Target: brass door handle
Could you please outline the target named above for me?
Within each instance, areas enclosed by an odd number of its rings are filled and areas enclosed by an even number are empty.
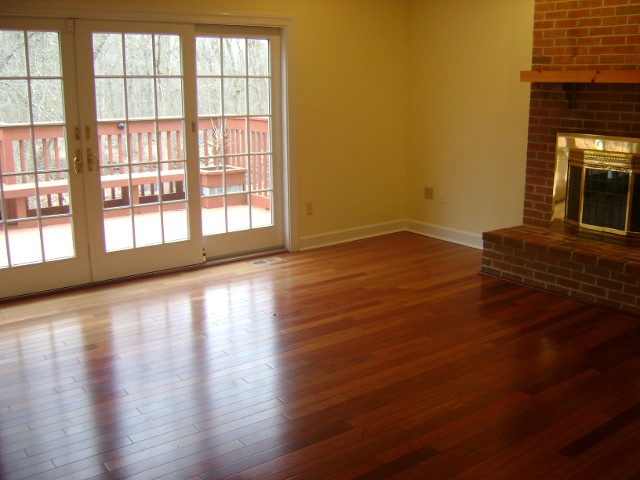
[[[83,161],[82,159],[80,149],[76,150],[76,155],[73,160],[74,170],[76,174],[82,173],[83,169]]]

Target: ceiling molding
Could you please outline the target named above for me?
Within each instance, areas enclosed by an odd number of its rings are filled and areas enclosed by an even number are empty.
[[[144,9],[139,7],[121,6],[116,9],[106,6],[87,5],[86,2],[71,3],[42,0],[22,0],[11,4],[0,5],[0,16],[64,18],[69,19],[139,21],[173,23],[206,24],[255,26],[272,27],[288,27],[293,20],[293,15],[280,15],[222,12],[218,12],[214,10],[170,9],[157,10],[150,8]]]

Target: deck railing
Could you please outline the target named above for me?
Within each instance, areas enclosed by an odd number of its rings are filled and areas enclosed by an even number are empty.
[[[2,195],[4,202],[0,206],[0,218],[18,219],[36,216],[38,201],[41,215],[55,215],[68,211],[68,178],[57,172],[69,168],[64,126],[17,126],[0,126],[0,172],[2,176]],[[162,170],[184,170],[184,124],[182,120],[131,121],[126,129],[122,122],[101,122],[98,127],[99,165],[102,178],[126,172],[122,167],[128,165],[132,175],[148,172],[150,180],[146,185],[140,182],[134,187],[141,189],[131,196],[134,202],[144,203],[158,197],[157,189],[162,188],[163,193],[172,192],[165,199],[177,200],[184,197],[184,178],[178,180],[171,172],[161,173],[161,182],[166,185],[160,186],[151,162],[160,160]],[[269,124],[267,119],[259,118],[246,119],[225,119],[224,129],[218,129],[219,119],[202,119],[198,120],[201,166],[207,170],[214,169],[224,161],[226,167],[235,170],[248,169],[245,183],[249,182],[252,198],[252,203],[266,208],[270,207],[269,195],[262,191],[271,190],[270,165]],[[115,189],[133,187],[128,179],[123,177],[123,186],[112,182],[103,182],[103,199],[112,199],[116,197]],[[37,158],[32,159],[34,150]]]

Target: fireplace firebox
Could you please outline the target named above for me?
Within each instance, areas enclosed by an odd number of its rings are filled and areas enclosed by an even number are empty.
[[[559,134],[557,143],[556,166],[553,205],[553,223],[559,224],[561,220],[565,230],[585,236],[595,237],[602,240],[638,244],[640,240],[640,177],[640,157],[639,153],[640,139],[613,137],[602,137],[590,135]]]

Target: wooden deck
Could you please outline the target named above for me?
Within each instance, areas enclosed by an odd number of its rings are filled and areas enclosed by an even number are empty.
[[[401,233],[289,255],[258,264],[246,261],[0,305],[0,479],[302,479],[631,479],[640,477],[640,319],[479,274],[482,252],[407,233]]]
[[[257,207],[251,207],[239,205],[231,205],[226,208],[201,208],[202,223],[211,231],[206,234],[224,233],[226,228],[228,232],[248,229],[248,215],[251,215],[253,227],[272,225],[272,216],[270,211]],[[40,231],[34,227],[25,226],[11,231],[12,264],[18,266],[33,263],[38,263],[42,260],[40,253]],[[73,258],[75,254],[71,224],[67,218],[67,222],[48,223],[44,228],[45,236],[45,252],[47,261],[59,259]],[[110,215],[104,219],[106,244],[113,250],[130,248],[129,236],[131,225],[131,217],[124,215]],[[142,227],[136,230],[136,241],[138,246],[159,244],[160,239],[155,228],[142,228],[146,225],[154,226],[159,224],[159,212],[139,213],[135,216]],[[163,218],[166,231],[179,238],[188,237],[186,210],[165,210]],[[7,268],[8,260],[4,254],[6,247],[4,235],[0,235],[0,268]]]

